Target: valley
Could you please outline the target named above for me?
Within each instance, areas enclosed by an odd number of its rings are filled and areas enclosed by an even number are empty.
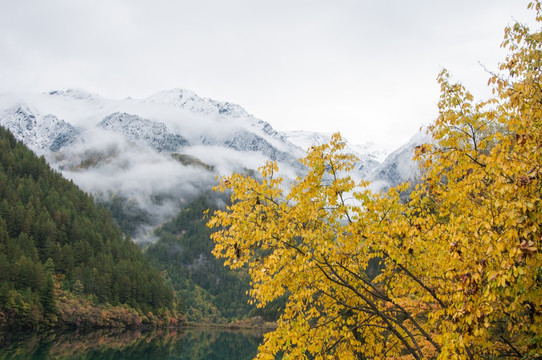
[[[329,142],[331,135],[301,131],[280,133],[269,124],[254,117],[238,105],[199,97],[191,91],[177,89],[166,91],[141,99],[111,100],[79,89],[36,94],[0,96],[0,126],[5,127],[36,154],[43,157],[51,167],[91,195],[97,203],[108,209],[124,234],[137,243],[152,266],[158,270],[167,285],[177,293],[179,309],[189,322],[226,323],[256,316],[272,321],[276,319],[283,302],[279,301],[262,310],[248,304],[249,274],[243,270],[232,272],[211,254],[213,244],[203,215],[205,211],[222,208],[230,200],[211,191],[220,177],[235,172],[250,174],[270,160],[279,163],[280,173],[290,184],[306,171],[298,160],[310,146]],[[369,179],[382,189],[416,177],[416,166],[411,160],[413,147],[425,139],[420,135],[394,152],[379,148],[377,144],[354,145],[348,144],[345,151],[358,157],[352,176],[357,180]]]

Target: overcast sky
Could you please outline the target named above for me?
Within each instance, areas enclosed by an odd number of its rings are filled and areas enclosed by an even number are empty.
[[[193,90],[200,96],[236,103],[279,130],[301,129],[326,132],[339,131],[348,139],[358,143],[369,141],[398,145],[409,139],[422,125],[431,122],[437,115],[438,88],[435,78],[443,66],[477,94],[484,95],[488,76],[478,62],[494,70],[505,54],[499,47],[505,26],[515,20],[533,24],[534,14],[526,9],[528,1],[518,0],[381,0],[175,0],[0,0],[0,92],[42,92],[55,89],[80,88],[110,98],[145,97],[162,90],[181,88]]]

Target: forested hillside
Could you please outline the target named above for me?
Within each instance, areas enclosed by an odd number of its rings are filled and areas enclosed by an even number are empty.
[[[29,327],[64,325],[75,326],[112,326],[121,324],[136,325],[143,322],[176,321],[176,303],[173,291],[166,286],[158,271],[152,268],[139,249],[129,238],[125,238],[107,210],[95,204],[93,199],[48,166],[43,158],[38,158],[9,132],[0,126],[0,326]]]
[[[247,294],[250,282],[249,273],[244,269],[233,271],[225,267],[222,260],[216,258],[211,254],[214,244],[210,237],[211,231],[206,225],[204,214],[208,209],[212,212],[217,209],[214,201],[205,195],[190,203],[187,207],[180,211],[178,215],[155,230],[155,234],[158,238],[157,242],[146,247],[145,254],[156,268],[167,273],[168,280],[179,294],[187,320],[196,321],[223,322],[242,319],[247,317],[260,316],[268,320],[276,320],[280,306],[284,304],[283,298],[264,309],[259,309],[248,303],[249,298]]]
[[[188,319],[195,321],[204,320],[215,321],[226,318],[241,318],[249,314],[251,308],[248,304],[248,297],[246,293],[249,287],[249,277],[246,271],[232,271],[224,267],[221,261],[213,257],[211,252],[214,245],[210,238],[210,229],[206,227],[203,217],[204,211],[212,207],[211,202],[202,196],[184,209],[173,219],[156,229],[155,233],[158,237],[158,241],[147,248],[145,253],[155,267],[161,270],[166,270],[172,285],[179,292]]]

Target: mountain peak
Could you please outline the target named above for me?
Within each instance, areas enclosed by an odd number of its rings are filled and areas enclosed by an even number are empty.
[[[188,144],[188,141],[180,135],[169,132],[165,124],[149,120],[136,115],[125,113],[116,112],[104,118],[101,122],[97,124],[97,127],[123,134],[126,139],[135,143],[148,146],[159,152],[169,152],[176,151],[180,147]]]
[[[187,89],[179,88],[175,88],[171,89],[158,92],[144,99],[146,100],[163,103],[176,104],[180,102],[186,101],[191,98],[199,98],[199,96],[193,91]]]
[[[143,102],[159,105],[167,105],[188,110],[192,112],[207,115],[225,115],[237,118],[251,116],[245,109],[238,105],[227,102],[223,102],[198,96],[194,91],[179,88],[163,91],[162,91],[143,99]]]
[[[10,129],[14,136],[19,140],[24,140],[27,146],[40,155],[49,151],[57,151],[62,147],[75,141],[79,135],[79,131],[75,129],[72,125],[51,114],[41,115],[37,109],[32,108],[23,102],[18,102],[0,112],[0,125]]]
[[[82,89],[76,88],[69,88],[66,90],[53,90],[48,92],[46,95],[67,97],[78,100],[93,100],[101,97],[97,94],[94,94]]]

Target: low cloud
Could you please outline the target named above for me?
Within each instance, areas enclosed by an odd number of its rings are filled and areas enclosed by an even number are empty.
[[[300,170],[288,156],[295,159],[301,150],[283,143],[270,126],[260,122],[235,105],[199,98],[194,94],[180,90],[171,90],[143,99],[109,100],[82,90],[66,90],[26,96],[23,100],[42,114],[52,114],[76,127],[80,132],[69,144],[57,151],[46,154],[49,163],[84,190],[94,195],[95,199],[115,207],[115,211],[120,211],[119,224],[138,241],[152,241],[152,229],[161,223],[176,215],[180,208],[201,194],[209,192],[220,176],[248,170],[255,170],[264,165],[273,152],[291,165],[281,164],[281,175],[292,180]],[[135,125],[131,127],[119,117],[119,132],[96,127],[105,117],[117,112],[137,115],[143,119],[165,124],[168,133],[177,134],[187,139],[190,145],[179,145],[177,152],[155,151],[148,142],[139,140],[163,136],[144,126]],[[131,223],[138,223],[138,228],[132,228]],[[136,139],[137,143],[126,139]],[[128,135],[138,133],[136,137]],[[182,104],[178,101],[189,101]]]
[[[121,197],[133,203],[149,215],[145,222],[140,224],[140,228],[137,232],[136,239],[148,241],[148,234],[151,229],[176,214],[180,207],[201,194],[208,191],[216,181],[216,174],[198,166],[184,165],[167,153],[160,153],[128,143],[120,135],[98,129],[86,134],[86,141],[66,148],[60,153],[56,153],[54,161],[65,177],[72,180],[85,191],[94,194],[97,200],[108,203],[112,197]]]

